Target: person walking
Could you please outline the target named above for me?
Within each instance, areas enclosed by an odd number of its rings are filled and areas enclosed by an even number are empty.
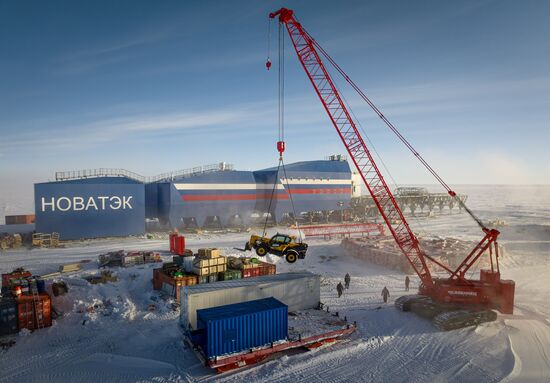
[[[336,287],[338,293],[338,297],[341,297],[342,293],[343,293],[344,287],[341,282],[339,282]]]
[[[405,279],[405,291],[409,291],[409,288],[410,280],[408,276],[408,274]]]
[[[385,287],[387,286],[385,286],[382,291],[382,294],[381,294],[383,298],[385,304],[386,303],[387,303],[388,298],[390,295],[389,290]]]
[[[350,278],[351,280],[349,273],[346,273],[344,280],[345,282],[345,289],[348,289],[350,284]]]

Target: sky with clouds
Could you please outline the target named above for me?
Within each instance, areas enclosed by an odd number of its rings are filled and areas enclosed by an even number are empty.
[[[32,182],[51,180],[55,171],[103,167],[123,168],[146,175],[224,161],[234,164],[237,169],[252,170],[277,164],[277,70],[266,71],[268,13],[284,5],[295,10],[298,19],[435,168],[450,184],[550,184],[550,2],[546,1],[329,1],[99,1],[0,1],[0,192],[11,182],[32,190]],[[317,159],[345,150],[288,43],[285,57],[286,162]],[[421,184],[435,182],[363,102],[335,75],[336,82],[395,180],[401,184]],[[272,24],[271,47],[277,47],[276,21]],[[272,48],[272,62],[278,54]]]

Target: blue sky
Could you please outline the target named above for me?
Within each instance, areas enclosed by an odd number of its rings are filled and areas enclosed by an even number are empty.
[[[294,9],[299,20],[448,182],[466,184],[511,184],[550,183],[550,2],[505,0],[501,1],[266,1],[166,1],[158,2],[124,1],[0,1],[0,191],[12,180],[30,189],[33,181],[51,179],[55,171],[102,167],[121,167],[146,175],[223,161],[233,163],[239,169],[256,169],[277,164],[277,73],[265,71],[268,13],[283,6]],[[292,51],[286,50],[286,162],[321,158],[345,151]],[[369,109],[356,98],[338,77],[334,77],[398,184],[434,182]],[[278,45],[272,33],[272,47]]]

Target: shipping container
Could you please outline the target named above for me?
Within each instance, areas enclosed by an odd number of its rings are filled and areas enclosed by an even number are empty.
[[[13,215],[5,216],[5,224],[8,225],[29,224],[31,224],[35,222],[35,215],[33,214],[30,214],[26,215]]]
[[[225,281],[220,281],[216,283],[183,287],[181,293],[181,304],[180,317],[181,325],[186,329],[196,330],[196,310],[272,297],[276,298],[287,305],[290,311],[314,308],[318,307],[320,300],[320,276],[309,272],[293,272],[250,278]]]
[[[93,178],[76,179],[54,182],[38,183],[34,185],[35,196],[36,232],[48,233],[57,232],[62,240],[116,236],[140,235],[145,232],[145,197],[144,184],[126,177],[97,177]]]
[[[19,330],[24,329],[34,330],[40,328],[52,326],[51,309],[51,301],[50,297],[47,293],[43,293],[39,295],[39,300],[36,305],[32,295],[21,295],[16,299],[17,303],[18,323]]]
[[[15,299],[12,297],[0,297],[0,336],[5,335],[13,334],[18,332],[18,326],[17,305]]]
[[[200,345],[205,355],[208,359],[223,355],[235,353],[270,344],[287,338],[288,330],[288,307],[276,299],[272,298],[263,299],[199,310],[197,312],[197,320],[198,330],[203,332],[202,341]]]

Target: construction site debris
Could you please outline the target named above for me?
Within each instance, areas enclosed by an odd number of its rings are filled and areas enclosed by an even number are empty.
[[[53,283],[52,284],[52,290],[53,294],[55,297],[63,295],[67,293],[68,293],[69,289],[67,284],[63,281],[58,281]]]
[[[89,282],[89,283],[94,284],[104,284],[110,282],[115,282],[118,280],[117,275],[108,270],[103,270],[100,275],[94,275],[86,276],[83,278]]]
[[[343,238],[341,245],[349,255],[366,260],[372,263],[409,274],[415,273],[414,272],[407,258],[403,256],[393,237],[381,237],[377,238]],[[437,261],[453,269],[459,266],[460,264],[475,245],[474,241],[467,241],[450,237],[446,238],[437,237],[435,238],[419,238],[420,246],[426,253]],[[444,270],[434,263],[429,261],[428,266],[431,272],[440,272]],[[490,266],[488,257],[482,257],[479,261],[479,268]],[[503,248],[499,247],[500,257],[504,253]]]
[[[22,238],[20,234],[0,234],[0,250],[15,249],[20,248],[22,245]]]
[[[69,264],[61,265],[59,268],[59,272],[62,273],[66,273],[79,271],[81,270],[81,266],[80,263],[71,263],[73,264]]]
[[[34,233],[32,236],[32,247],[60,247],[60,235],[56,231],[52,233]]]
[[[126,252],[123,250],[119,250],[99,255],[98,259],[99,267],[129,267],[146,263],[151,263],[162,262],[159,252],[147,251],[138,251]]]

